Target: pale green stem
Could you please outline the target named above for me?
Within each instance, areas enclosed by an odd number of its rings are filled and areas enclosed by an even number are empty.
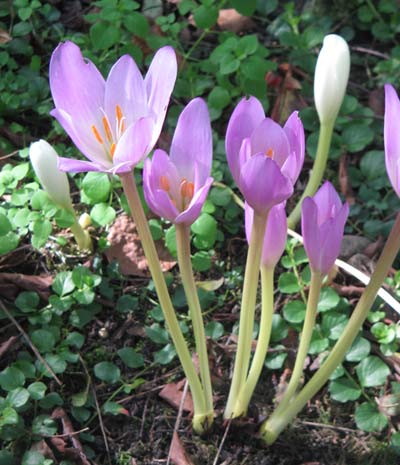
[[[160,305],[163,311],[168,328],[176,350],[189,384],[191,390],[194,406],[193,428],[200,434],[207,430],[209,424],[209,420],[206,415],[207,411],[205,405],[204,393],[187,345],[180,328],[169,294],[159,260],[137,189],[133,175],[133,173],[125,173],[120,175],[121,181],[124,189],[134,222],[138,231],[157,293]]]
[[[321,122],[316,156],[310,176],[306,187],[300,199],[291,213],[288,218],[288,228],[295,229],[301,215],[301,205],[305,197],[314,195],[320,184],[324,174],[327,162],[335,120],[328,122],[322,123]]]
[[[306,359],[312,336],[315,325],[318,303],[323,276],[318,272],[312,272],[310,287],[304,323],[294,367],[289,383],[278,407],[279,411],[284,410],[289,403],[298,388],[299,382],[303,373],[304,364]]]
[[[344,331],[332,350],[330,354],[321,367],[303,388],[298,395],[294,397],[286,409],[277,415],[276,412],[262,425],[260,432],[263,438],[268,444],[272,444],[283,430],[293,419],[304,406],[321,388],[326,382],[336,368],[343,360],[345,356],[358,334],[378,293],[379,289],[387,274],[400,248],[400,214],[398,214],[388,239],[382,252],[370,281],[354,310],[350,319]]]
[[[272,268],[261,266],[261,290],[262,294],[261,313],[259,334],[256,348],[247,379],[238,396],[233,415],[235,417],[245,414],[264,365],[270,339],[272,327],[272,320],[274,309],[274,298],[273,294],[274,290],[274,267]]]
[[[85,250],[92,251],[92,242],[88,231],[84,230],[76,217],[74,210],[73,209],[69,211],[74,215],[74,223],[70,227],[72,233],[80,250]]]
[[[245,271],[240,316],[238,342],[232,380],[229,394],[224,416],[227,419],[233,418],[235,405],[239,394],[246,380],[250,361],[251,349],[252,335],[254,324],[254,316],[262,249],[266,225],[266,215],[260,215],[255,212],[254,216],[250,243],[248,251]]]
[[[180,273],[188,304],[193,327],[197,354],[199,359],[199,365],[201,378],[204,391],[207,414],[207,418],[213,418],[213,406],[212,387],[209,366],[206,339],[201,308],[193,275],[190,253],[190,227],[183,224],[176,224],[176,233],[177,251]]]

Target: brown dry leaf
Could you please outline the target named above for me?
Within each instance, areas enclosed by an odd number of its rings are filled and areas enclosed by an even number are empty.
[[[340,190],[342,194],[345,198],[347,202],[351,205],[355,204],[355,199],[350,180],[348,173],[347,164],[347,153],[343,153],[340,159],[339,168],[339,180]]]
[[[384,89],[382,88],[377,88],[379,89],[375,89],[369,93],[368,102],[370,107],[373,111],[375,115],[379,116],[383,116],[384,114]]]
[[[225,30],[230,31],[236,33],[244,32],[254,28],[255,24],[250,17],[243,16],[238,12],[232,8],[230,9],[220,9],[217,23],[221,30]]]
[[[111,227],[108,235],[108,239],[111,245],[105,253],[109,261],[115,260],[119,263],[122,274],[131,275],[146,277],[150,277],[147,260],[144,255],[139,236],[138,236],[134,222],[125,214],[118,217]],[[162,241],[156,241],[156,247],[161,264],[161,267],[164,272],[170,270],[176,263],[166,249]]]
[[[159,396],[166,401],[172,406],[177,409],[179,409],[182,398],[183,393],[183,389],[184,383],[170,383],[165,385],[161,391],[159,392]],[[192,398],[189,391],[187,393],[183,405],[183,410],[192,414],[194,410],[193,407],[193,403]]]
[[[182,444],[178,435],[176,431],[173,432],[173,437],[170,450],[170,457],[175,465],[194,465],[194,464],[188,455]]]
[[[48,275],[35,276],[20,274],[22,273],[0,273],[0,296],[13,301],[21,290],[28,291],[34,291],[38,293],[40,297],[46,300],[48,299],[50,287],[53,281],[53,277]]]
[[[30,449],[30,452],[37,452],[44,456],[45,458],[50,459],[57,463],[56,459],[51,449],[48,445],[44,439],[33,444]]]
[[[12,39],[8,32],[2,29],[0,29],[0,44],[5,44],[11,41]]]
[[[18,338],[18,336],[11,336],[8,340],[4,341],[0,346],[0,358],[3,356],[14,343]]]

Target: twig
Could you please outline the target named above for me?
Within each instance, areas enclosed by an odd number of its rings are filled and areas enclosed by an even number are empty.
[[[220,455],[222,451],[222,449],[228,434],[232,420],[230,419],[229,419],[226,426],[225,431],[218,449],[217,453],[213,462],[213,465],[217,465],[218,460]]]
[[[331,425],[318,423],[317,422],[301,421],[301,424],[308,426],[311,426],[320,428],[324,428],[328,429],[341,431],[346,432],[355,433],[358,431],[353,429],[349,428]]]
[[[99,420],[100,427],[105,445],[108,458],[109,465],[111,465],[112,464],[111,459],[109,447],[107,438],[103,422],[101,412],[96,393],[94,386],[92,384],[92,392],[96,407],[97,413]]]
[[[12,315],[10,313],[5,306],[2,300],[0,300],[0,306],[3,311],[16,327],[24,338],[36,356],[39,360],[46,368],[52,376],[59,386],[62,386],[62,382],[60,380],[46,361],[41,355],[37,348],[34,345],[27,334]]]
[[[177,433],[182,418],[183,412],[183,408],[184,404],[187,394],[189,385],[187,380],[186,379],[179,407],[178,413],[174,427],[173,433]],[[171,460],[171,453],[173,441],[171,441],[171,445],[170,446],[167,460],[166,465],[169,465]]]
[[[57,438],[70,437],[74,435],[77,435],[81,433],[90,430],[88,429],[90,428],[86,427],[82,429],[77,431],[73,431],[66,433],[61,434],[57,434],[49,436],[51,438]]]
[[[387,60],[390,59],[390,56],[384,53],[366,48],[357,46],[352,46],[351,49],[355,51],[368,54],[382,58]]]

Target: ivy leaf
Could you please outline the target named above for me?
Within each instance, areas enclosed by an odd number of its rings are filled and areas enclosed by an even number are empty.
[[[360,405],[356,408],[355,415],[355,420],[358,428],[364,431],[369,432],[378,432],[383,430],[388,424],[388,420],[386,416],[379,412],[377,405],[373,403],[367,402]]]
[[[357,365],[356,369],[357,375],[362,386],[365,387],[371,387],[383,385],[386,381],[390,373],[390,369],[379,357],[375,356],[368,356]]]

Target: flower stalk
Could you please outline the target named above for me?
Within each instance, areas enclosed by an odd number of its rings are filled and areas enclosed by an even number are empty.
[[[293,398],[287,407],[282,411],[275,411],[273,415],[263,424],[260,431],[261,435],[267,444],[272,444],[283,430],[293,419],[313,396],[319,391],[329,378],[338,365],[342,362],[347,352],[350,348],[364,322],[380,288],[400,248],[400,213],[399,213],[392,228],[391,232],[382,252],[370,281],[354,310],[352,315],[344,331],[332,350],[330,354],[321,367],[300,392],[297,396]]]
[[[252,336],[257,291],[262,249],[268,213],[261,214],[254,211],[253,224],[245,271],[240,315],[238,344],[230,390],[224,416],[227,420],[235,417],[235,406],[240,392],[246,381],[250,360]]]
[[[187,300],[195,338],[196,350],[199,360],[200,374],[204,392],[206,411],[206,417],[211,423],[214,415],[213,408],[212,387],[209,366],[205,332],[201,308],[193,275],[190,254],[190,226],[183,224],[176,224],[176,231],[177,253],[180,273]]]
[[[167,325],[185,374],[188,380],[193,399],[194,407],[193,428],[197,433],[202,434],[208,429],[212,422],[206,407],[204,392],[191,357],[188,347],[180,328],[169,294],[149,227],[142,207],[141,202],[134,179],[133,173],[124,173],[119,175],[126,195],[133,219],[137,228],[148,263],[155,286],[161,307],[163,311]]]

